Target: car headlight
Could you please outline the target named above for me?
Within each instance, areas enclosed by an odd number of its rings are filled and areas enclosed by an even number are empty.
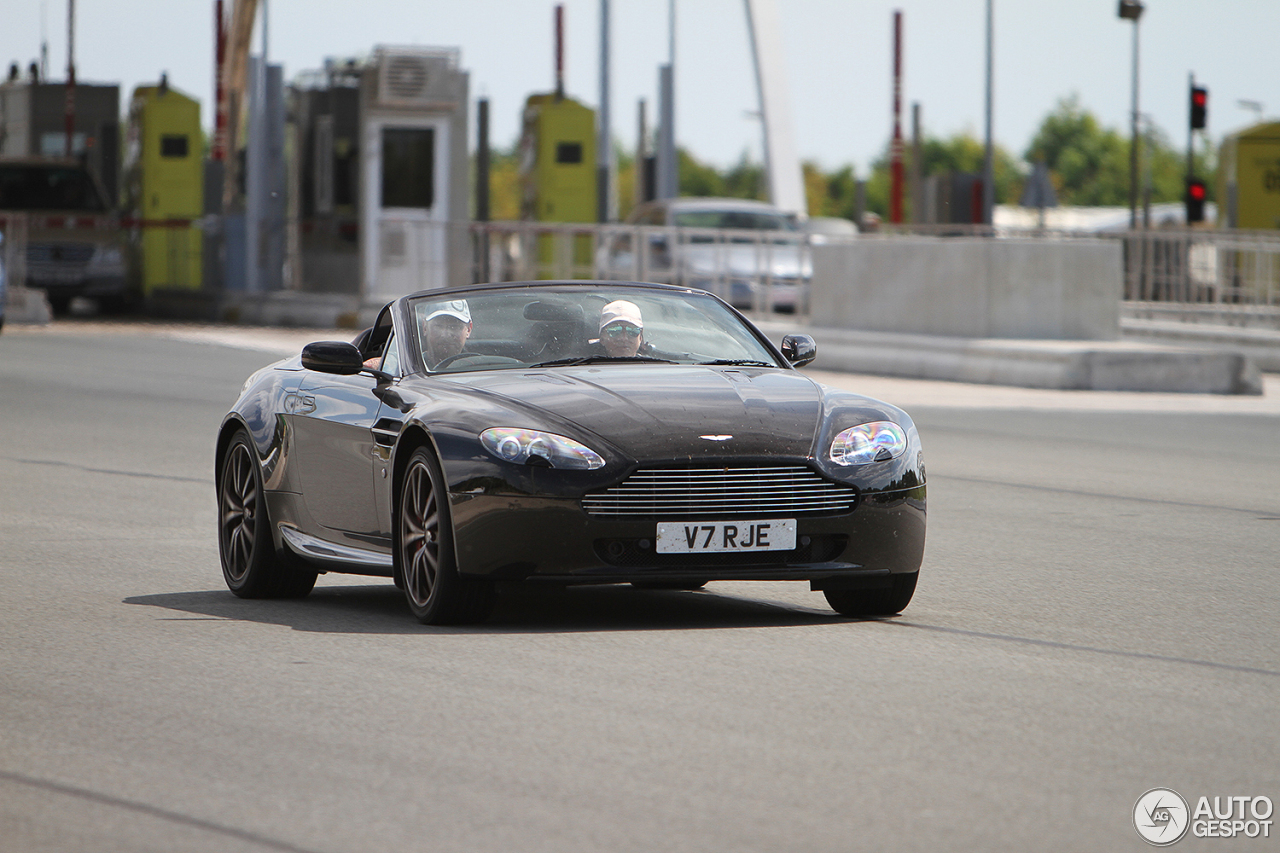
[[[118,272],[123,270],[123,256],[121,251],[118,247],[108,246],[99,246],[91,257],[89,266],[96,271]]]
[[[890,460],[902,454],[907,446],[906,434],[900,426],[892,422],[880,421],[863,424],[844,430],[835,437],[830,448],[830,459],[837,464],[847,466]]]
[[[517,428],[490,428],[481,433],[480,438],[484,447],[498,459],[518,464],[530,463],[535,457],[554,468],[585,470],[600,468],[605,464],[604,459],[597,453],[579,442],[559,435],[533,430]]]

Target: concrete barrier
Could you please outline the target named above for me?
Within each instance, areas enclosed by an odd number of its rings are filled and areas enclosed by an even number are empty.
[[[811,333],[819,346],[814,368],[837,371],[902,377],[1061,390],[1129,391],[1260,395],[1264,389],[1257,363],[1243,354],[1228,350],[1194,349],[1128,341],[1087,341],[984,339],[857,331],[819,327],[798,327],[769,322],[760,326],[767,336],[776,341],[786,332]]]
[[[895,236],[892,240],[869,237],[848,243],[814,245],[811,315],[825,326],[859,330],[974,338],[1113,340],[1119,338],[1119,306],[1123,283],[1122,246],[1118,240],[1019,238],[1014,239],[914,237]]]
[[[37,325],[46,325],[51,322],[52,312],[44,290],[21,287],[7,287],[5,295],[5,307],[4,316],[7,322],[16,324]]]

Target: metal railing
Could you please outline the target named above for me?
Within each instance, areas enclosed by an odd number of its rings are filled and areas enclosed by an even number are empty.
[[[992,237],[999,239],[1029,238],[1066,240],[1085,239],[1115,239],[1123,243],[1123,281],[1121,308],[1123,316],[1146,319],[1166,319],[1216,325],[1280,328],[1280,231],[1186,228],[1160,228],[1116,231],[1089,231],[977,225],[885,225],[875,238],[890,239],[901,236]]]
[[[1151,319],[1167,319],[1223,325],[1280,328],[1280,232],[1184,229],[1127,232],[1118,236],[1124,241],[1125,273],[1123,305],[1126,316]]]
[[[472,249],[471,281],[505,281],[565,279],[633,280],[675,284],[708,290],[744,310],[807,312],[811,274],[811,235],[798,232],[627,225],[559,224],[520,222],[469,223],[467,227]],[[424,222],[423,227],[441,227]]]

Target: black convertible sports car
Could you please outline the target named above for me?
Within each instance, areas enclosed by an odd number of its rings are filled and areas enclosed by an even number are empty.
[[[795,369],[813,360],[817,347],[807,335],[788,335],[777,349],[732,307],[701,291],[661,285],[608,282],[535,282],[421,292],[392,301],[354,342],[318,342],[250,377],[217,435],[215,472],[221,560],[226,583],[240,597],[301,597],[311,590],[319,571],[388,576],[404,590],[412,615],[425,624],[473,622],[488,616],[497,582],[605,583],[694,590],[713,580],[807,580],[842,615],[888,615],[904,609],[914,593],[925,540],[925,473],[918,432],[906,412],[885,403],[821,385]]]

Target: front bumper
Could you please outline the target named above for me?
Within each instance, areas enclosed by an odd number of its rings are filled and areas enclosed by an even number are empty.
[[[658,519],[608,520],[591,517],[573,499],[500,495],[450,494],[459,571],[496,580],[542,580],[567,584],[659,581],[768,580],[811,580],[820,585],[825,579],[917,571],[922,560],[925,535],[924,486],[913,489],[864,495],[852,511],[838,515],[797,516],[797,548],[792,551],[751,551],[722,554],[657,554],[653,547]],[[708,516],[698,521],[732,520]]]

